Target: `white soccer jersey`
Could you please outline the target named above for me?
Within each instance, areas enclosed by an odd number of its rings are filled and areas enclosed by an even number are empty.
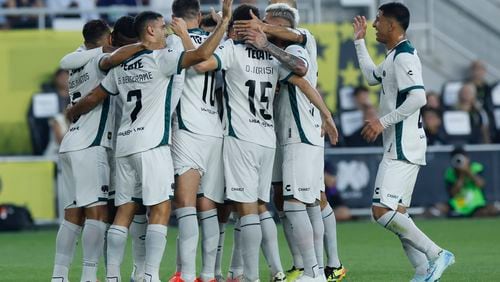
[[[306,50],[309,56],[309,72],[311,72],[311,77],[309,81],[313,87],[317,86],[318,75],[317,52],[317,45],[316,41],[314,37],[309,31],[309,30],[302,28],[300,28],[296,29],[300,32],[305,36],[306,40],[303,45],[301,44]]]
[[[278,144],[283,145],[295,143],[302,143],[324,147],[324,139],[321,135],[321,117],[319,111],[302,92],[299,88],[292,84],[282,81],[277,101],[275,104],[276,122]],[[304,60],[309,65],[308,51],[298,45],[291,45],[286,48],[286,51]],[[304,78],[312,84],[316,76],[315,70],[309,69]]]
[[[380,97],[379,115],[383,116],[393,111],[404,102],[409,92],[413,89],[424,89],[421,64],[416,49],[406,40],[401,42],[388,53],[383,63],[378,66],[374,71],[373,75],[382,85],[382,89]],[[387,128],[383,132],[384,156],[393,159],[404,160],[421,165],[425,165],[426,137],[421,120],[420,111],[416,111],[412,115],[400,122]]]
[[[113,105],[110,101],[113,97],[109,97],[102,103],[88,113],[80,116],[76,122],[72,123],[68,131],[65,135],[59,149],[60,153],[79,150],[94,146],[112,147],[112,134],[114,123],[114,109]],[[80,99],[88,95],[105,77],[105,73],[100,70],[99,65],[99,61],[106,54],[102,54],[90,60],[87,64],[80,68],[76,69],[70,71],[69,86],[69,91],[71,102],[73,105]]]
[[[285,78],[290,72],[281,67],[281,64],[266,51],[259,50],[243,43],[230,39],[220,46],[215,55],[219,62],[219,68],[223,70],[224,86],[224,99],[225,109],[224,113],[226,122],[225,129],[225,135],[230,136],[267,147],[276,148],[276,139],[273,116],[273,105],[276,86],[280,78]]]
[[[101,84],[104,90],[111,95],[117,95],[122,103],[121,120],[117,135],[116,157],[121,157],[148,150],[158,146],[170,144],[171,136],[171,106],[177,102],[172,100],[172,92],[173,76],[181,70],[180,66],[182,53],[166,48],[159,50],[145,50],[137,53],[120,65],[111,70]]]
[[[203,74],[197,73],[192,67],[185,71],[185,81],[182,94],[176,108],[176,112],[174,118],[174,129],[186,130],[193,133],[198,134],[219,137],[223,137],[223,128],[218,113],[218,107],[215,98],[215,71],[207,72]],[[201,29],[189,29],[188,31],[190,36],[195,47],[198,47],[208,38],[209,34]],[[181,42],[179,37],[172,35],[173,46],[180,46],[175,41]],[[181,43],[179,51],[185,50]]]

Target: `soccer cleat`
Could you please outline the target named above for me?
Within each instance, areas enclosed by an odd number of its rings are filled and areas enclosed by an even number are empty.
[[[423,282],[427,281],[424,279],[426,279],[426,275],[421,275],[415,274],[410,282]]]
[[[235,276],[230,270],[226,279],[226,282],[243,282],[243,275],[237,275]]]
[[[181,272],[175,272],[175,273],[169,280],[169,282],[184,282],[184,281],[181,277]]]
[[[216,275],[215,278],[216,282],[226,282],[226,279],[221,275]]]
[[[454,255],[450,252],[446,250],[442,250],[439,255],[437,259],[430,263],[427,275],[425,279],[425,281],[435,282],[439,280],[444,271],[450,266],[455,263],[455,259]]]
[[[286,281],[288,282],[292,282],[297,280],[303,273],[303,269],[299,269],[294,266],[292,266],[292,267],[290,270],[286,271]]]
[[[325,266],[325,275],[328,282],[342,281],[345,276],[346,276],[347,271],[341,264],[341,266],[337,268]]]
[[[282,272],[280,272],[276,273],[273,277],[271,277],[270,281],[273,282],[283,282],[287,281],[287,279],[286,275]]]

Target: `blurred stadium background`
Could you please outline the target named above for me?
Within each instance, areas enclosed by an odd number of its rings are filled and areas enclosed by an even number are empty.
[[[159,11],[169,20],[171,0],[0,0],[0,204],[10,203],[28,208],[38,226],[56,224],[62,212],[57,203],[57,136],[54,125],[68,102],[65,73],[57,70],[60,58],[82,44],[81,28],[87,20],[102,17],[110,23],[125,14],[134,14],[147,9]],[[500,45],[500,0],[405,0],[411,12],[411,22],[408,34],[410,40],[417,49],[423,64],[423,74],[429,103],[424,112],[424,123],[429,137],[428,165],[422,169],[415,189],[412,213],[426,217],[445,217],[448,198],[444,174],[450,163],[450,153],[456,145],[464,145],[471,159],[484,165],[483,176],[487,183],[484,191],[488,204],[497,209],[500,204],[500,55],[498,49]],[[345,219],[368,216],[376,170],[381,157],[381,148],[362,142],[358,135],[364,119],[377,104],[379,88],[370,86],[366,96],[357,94],[367,86],[358,67],[352,39],[351,19],[358,13],[373,21],[379,5],[389,1],[371,0],[299,0],[298,3],[302,26],[311,30],[318,42],[319,89],[332,112],[343,137],[339,146],[326,149],[326,173],[333,177],[328,185],[333,200],[339,194],[348,213]],[[380,63],[386,52],[375,40],[373,29],[368,27],[367,43],[370,53]],[[498,219],[484,222],[480,232],[492,232],[497,235],[483,239],[498,246],[500,236],[499,223]],[[340,247],[343,251],[343,234],[351,238],[351,234],[361,230],[358,224],[339,227]],[[491,268],[483,280],[452,280],[445,281],[494,281],[492,277],[499,277],[498,269]],[[235,0],[235,4],[243,2],[254,3],[263,11],[268,0]],[[200,0],[203,10],[218,6],[218,0]],[[467,221],[455,221],[453,232],[468,228]],[[46,243],[53,244],[56,232],[49,231]],[[0,235],[0,249],[12,238]],[[51,258],[53,249],[51,244],[43,259]],[[444,222],[440,220],[426,225],[437,227]],[[497,251],[493,256],[498,264],[500,256]],[[9,212],[0,209],[0,219]],[[368,281],[360,276],[360,281]]]

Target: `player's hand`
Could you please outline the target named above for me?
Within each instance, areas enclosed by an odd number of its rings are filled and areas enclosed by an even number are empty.
[[[379,120],[380,119],[373,119],[371,120],[366,120],[363,128],[361,132],[362,137],[368,142],[374,142],[381,133],[383,132],[384,128],[382,124]]]
[[[326,134],[328,135],[330,142],[332,145],[336,145],[338,141],[338,131],[337,129],[334,121],[329,112],[327,117],[322,115],[321,138],[322,137]]]
[[[365,16],[359,16],[359,15],[355,17],[353,22],[354,34],[354,39],[356,40],[360,39],[364,39],[364,38],[366,34],[367,24]]]
[[[258,49],[262,49],[266,48],[270,44],[265,33],[260,28],[256,30],[253,29],[247,30],[244,32],[240,32],[240,35],[244,37],[243,38],[246,44],[250,44],[254,46],[254,47]]]
[[[232,17],[232,6],[233,0],[223,0],[222,7],[222,19],[225,21],[229,21]]]
[[[210,10],[211,17],[218,25],[222,20],[222,16],[221,12],[217,13],[213,7],[211,7],[211,12]]]
[[[172,17],[171,26],[173,32],[180,37],[188,34],[187,27],[187,25],[183,18],[176,17]]]
[[[259,28],[263,29],[264,25],[264,24],[250,9],[250,13],[251,19],[249,20],[241,20],[235,21],[233,27],[236,33],[244,32],[245,31],[251,29],[258,30]]]

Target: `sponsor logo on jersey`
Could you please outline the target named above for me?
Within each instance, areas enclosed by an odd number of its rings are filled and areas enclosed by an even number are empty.
[[[248,47],[245,49],[247,52],[248,58],[260,60],[273,60],[272,56],[269,52],[261,50],[259,50],[252,48]]]
[[[142,58],[134,62],[129,64],[123,63],[121,65],[124,71],[127,71],[136,69],[140,69],[144,67],[144,66],[142,62]]]

